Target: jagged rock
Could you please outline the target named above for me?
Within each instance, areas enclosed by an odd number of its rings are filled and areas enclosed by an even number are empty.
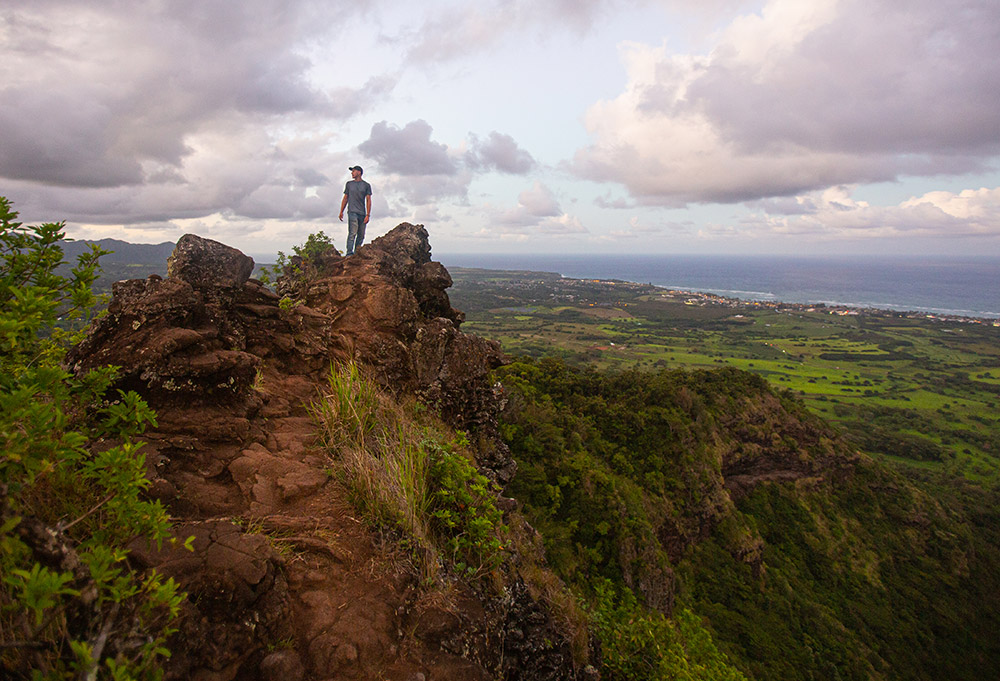
[[[355,517],[346,492],[329,474],[328,456],[317,449],[315,431],[305,407],[324,387],[330,363],[357,358],[388,388],[420,396],[473,438],[480,468],[503,484],[514,474],[514,461],[495,433],[502,394],[487,380],[490,371],[504,361],[498,344],[460,332],[463,314],[451,307],[446,291],[452,280],[443,266],[431,260],[426,229],[405,223],[345,258],[334,249],[309,264],[310,277],[279,282],[279,291],[296,294],[304,305],[279,305],[280,297],[249,277],[254,263],[235,249],[191,235],[182,238],[168,264],[169,277],[117,282],[108,312],[67,357],[72,369],[81,371],[109,364],[120,367],[116,387],[137,390],[158,412],[158,427],[146,435],[145,455],[152,493],[178,518],[177,537],[194,536],[195,551],[133,545],[133,560],[176,578],[189,594],[166,678],[211,680],[332,678],[571,679],[576,673],[566,641],[544,605],[533,599],[513,568],[499,594],[464,592],[453,619],[425,620],[412,641],[402,633],[413,628],[412,575],[378,553],[376,538]],[[277,540],[247,528],[261,528],[281,535]],[[242,518],[242,528],[224,518]]]
[[[260,670],[262,681],[302,681],[305,677],[305,669],[298,654],[292,650],[280,650],[269,654],[261,661]]]
[[[138,390],[156,405],[210,396],[212,401],[250,399],[249,389],[262,363],[275,358],[284,370],[319,375],[332,360],[342,359],[352,353],[375,369],[375,377],[394,390],[417,392],[439,407],[446,418],[462,428],[488,425],[498,398],[484,382],[489,372],[504,361],[498,344],[459,332],[463,315],[451,307],[445,290],[452,282],[444,267],[432,261],[426,229],[404,223],[347,259],[331,253],[316,265],[319,273],[304,293],[305,306],[281,310],[278,297],[247,277],[253,262],[234,249],[190,234],[182,238],[170,262],[168,279],[153,278],[115,283],[108,315],[96,323],[86,340],[69,353],[69,361],[77,371],[110,364],[121,367],[119,387]]]
[[[277,297],[255,282],[247,282],[227,295],[218,295],[226,289],[197,288],[181,278],[162,279],[154,275],[146,280],[133,280],[115,283],[107,315],[96,321],[85,340],[69,352],[68,361],[76,372],[110,364],[119,367],[117,388],[137,390],[155,407],[204,403],[214,405],[243,403],[247,412],[260,405],[250,389],[263,361],[290,362],[292,368],[301,369],[304,364],[317,371],[337,355],[338,344],[330,339],[326,319],[285,313],[277,306]],[[203,269],[212,269],[209,263],[201,262]]]
[[[188,592],[179,634],[185,645],[176,648],[171,660],[171,670],[173,678],[184,678],[196,670],[203,670],[203,675],[221,679],[235,679],[246,661],[261,650],[267,641],[276,638],[289,609],[287,586],[276,556],[263,535],[245,534],[241,528],[224,521],[210,521],[199,523],[181,523],[175,527],[175,536],[181,538],[192,537],[193,551],[164,544],[159,550],[141,541],[130,546],[131,556],[138,564],[156,568],[159,572],[180,582]]]
[[[213,288],[232,289],[240,287],[249,279],[254,267],[254,261],[236,249],[212,240],[202,238],[192,234],[188,234],[181,237],[167,263],[168,277],[182,280],[197,288]]]
[[[402,223],[387,234],[374,240],[349,258],[330,258],[317,265],[318,275],[304,291],[304,300],[309,307],[331,315],[334,331],[344,337],[363,361],[378,367],[380,379],[387,385],[410,390],[428,390],[438,386],[443,392],[462,392],[462,379],[479,379],[502,362],[502,354],[497,343],[459,333],[458,328],[465,317],[451,307],[445,290],[453,282],[443,266],[430,260],[428,236],[423,226]],[[462,367],[457,372],[445,364],[449,361]]]
[[[418,393],[428,402],[438,407],[446,420],[462,430],[494,428],[501,398],[487,380],[488,374],[505,361],[498,343],[460,332],[459,328],[465,315],[451,307],[446,291],[453,281],[442,264],[431,261],[427,230],[423,226],[404,223],[362,248],[353,257],[328,257],[316,265],[316,277],[300,288],[307,306],[330,316],[333,333],[341,337],[358,358],[375,369],[375,377],[390,389]],[[495,478],[505,483],[513,473],[512,460],[508,454],[486,465]],[[285,281],[286,288],[292,288],[292,277]]]

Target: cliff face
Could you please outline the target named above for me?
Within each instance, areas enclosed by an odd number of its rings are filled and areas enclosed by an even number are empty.
[[[449,599],[427,597],[401,559],[356,517],[344,488],[332,475],[305,407],[324,386],[330,364],[353,358],[369,366],[379,381],[396,392],[414,394],[440,410],[444,419],[481,440],[479,467],[501,483],[510,479],[515,468],[506,448],[493,437],[501,400],[486,376],[504,360],[498,344],[460,332],[462,314],[451,308],[445,289],[452,283],[446,269],[432,261],[425,228],[404,223],[346,259],[333,252],[322,259],[315,277],[282,283],[297,290],[305,304],[291,307],[250,277],[254,262],[235,249],[191,235],[183,236],[168,263],[168,276],[116,283],[109,311],[68,358],[77,371],[107,364],[119,366],[119,387],[138,391],[158,412],[158,428],[146,437],[145,451],[152,492],[176,517],[178,538],[194,537],[194,552],[133,545],[132,559],[176,578],[190,594],[167,673],[174,679],[385,679],[575,678],[568,642],[545,607],[531,597],[511,559],[503,570],[506,583],[494,592],[458,586]]]

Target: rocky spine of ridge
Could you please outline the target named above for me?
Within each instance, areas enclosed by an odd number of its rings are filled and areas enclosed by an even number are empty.
[[[427,231],[405,222],[346,259],[334,250],[321,259],[314,277],[281,283],[299,291],[304,305],[280,305],[280,297],[250,277],[254,261],[233,248],[192,235],[182,237],[168,263],[168,276],[117,282],[107,315],[94,323],[86,339],[71,351],[69,361],[77,372],[109,364],[119,367],[117,388],[137,390],[158,412],[158,427],[143,439],[152,495],[164,502],[176,520],[176,536],[193,538],[194,551],[133,545],[132,560],[176,578],[189,593],[167,671],[168,679],[294,681],[305,679],[570,679],[594,677],[593,668],[576,669],[566,635],[518,576],[516,555],[505,565],[506,584],[493,596],[459,585],[448,602],[429,597],[356,514],[342,485],[332,476],[305,406],[322,390],[331,364],[354,358],[369,366],[381,382],[396,391],[419,395],[453,425],[470,431],[479,440],[480,468],[503,484],[516,469],[509,453],[494,435],[501,400],[486,376],[504,360],[498,344],[459,331],[463,314],[451,308],[446,291],[452,280],[443,266],[431,260]]]

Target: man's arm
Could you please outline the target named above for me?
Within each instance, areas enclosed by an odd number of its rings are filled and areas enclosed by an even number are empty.
[[[341,203],[339,217],[340,221],[343,221],[343,217],[344,211],[348,201],[348,197],[345,191],[345,193]]]
[[[369,221],[371,213],[371,203],[372,197],[370,193],[366,195],[366,215],[364,221],[366,225]]]

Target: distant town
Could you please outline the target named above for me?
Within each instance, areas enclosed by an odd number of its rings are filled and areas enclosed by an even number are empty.
[[[777,311],[826,313],[831,315],[918,319],[942,322],[974,324],[1000,327],[1000,319],[937,313],[914,310],[907,311],[817,303],[796,303],[739,299],[711,293],[670,289],[657,286],[613,279],[578,279],[563,277],[556,273],[523,271],[519,272],[499,271],[455,267],[451,269],[454,278],[468,284],[476,278],[486,281],[495,289],[517,291],[519,300],[523,300],[529,291],[537,302],[579,304],[597,307],[627,307],[630,303],[622,299],[649,296],[697,306],[723,306],[738,310],[767,309]],[[627,292],[627,296],[618,296],[616,292]]]

